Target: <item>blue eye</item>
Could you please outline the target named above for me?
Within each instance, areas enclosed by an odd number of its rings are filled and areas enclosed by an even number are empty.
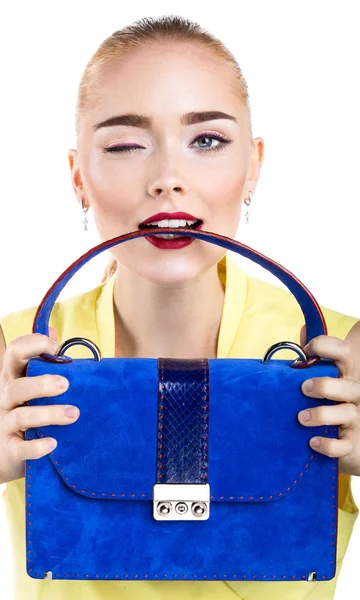
[[[229,144],[233,141],[227,138],[224,138],[221,136],[210,134],[205,134],[207,133],[203,134],[202,134],[195,139],[193,143],[197,142],[199,140],[214,140],[214,139],[220,142],[222,142],[217,145],[212,147],[197,147],[207,152],[214,151],[218,151],[223,149]]]
[[[211,147],[203,147],[199,146],[197,147],[200,151],[209,152],[215,151],[216,152],[221,150],[225,148],[229,144],[233,141],[218,135],[204,133],[201,134],[192,142],[193,144],[199,140],[205,140],[203,139],[212,140],[214,139],[220,142],[218,145]],[[112,146],[114,147],[103,148],[104,153],[122,153],[120,154],[130,153],[138,149],[143,149],[139,146]]]

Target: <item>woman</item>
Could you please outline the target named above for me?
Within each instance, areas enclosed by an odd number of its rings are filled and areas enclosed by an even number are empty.
[[[263,158],[264,142],[260,137],[253,140],[246,82],[235,60],[222,43],[196,25],[178,17],[146,19],[113,34],[103,42],[85,69],[80,85],[77,116],[77,148],[69,151],[71,175],[77,201],[86,214],[90,206],[102,241],[138,229],[145,221],[167,226],[172,219],[202,223],[203,229],[234,238],[238,229],[242,208],[254,194]],[[144,237],[112,248],[113,259],[100,286],[57,305],[51,316],[52,336],[63,340],[78,334],[91,339],[99,346],[103,356],[197,358],[261,356],[272,343],[286,338],[305,344],[302,314],[293,296],[287,291],[246,275],[219,247],[193,238],[173,238]],[[252,598],[331,598],[340,569],[333,580],[313,583],[293,581],[51,581],[33,579],[25,573],[24,502],[24,460],[44,456],[55,447],[56,440],[24,441],[24,429],[49,423],[65,425],[79,418],[79,410],[67,416],[56,408],[20,407],[24,401],[41,396],[54,396],[67,390],[58,388],[55,377],[23,378],[27,359],[42,352],[53,352],[58,342],[30,333],[37,306],[7,315],[1,322],[3,334],[3,367],[1,373],[0,480],[7,483],[5,502],[13,544],[16,599],[28,598],[109,599],[152,598]],[[358,512],[351,493],[350,476],[360,474],[360,421],[357,403],[360,398],[360,368],[355,359],[360,337],[357,319],[322,307],[330,335],[314,339],[306,348],[308,354],[336,358],[344,378],[336,381],[317,380],[310,396],[344,400],[342,405],[311,409],[310,424],[343,424],[341,440],[320,440],[319,452],[340,457],[339,529],[337,562],[340,568]],[[72,356],[89,355],[79,346]],[[290,351],[281,358],[294,358]]]

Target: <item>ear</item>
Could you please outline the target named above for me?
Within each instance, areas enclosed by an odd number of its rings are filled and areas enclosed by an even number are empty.
[[[300,345],[303,349],[304,348],[306,341],[306,324],[304,324],[301,329],[300,334]]]
[[[70,149],[68,152],[68,160],[71,172],[71,180],[73,188],[79,204],[81,207],[81,198],[85,195],[84,193],[82,179],[80,171],[80,168],[78,164],[78,152],[74,149]]]

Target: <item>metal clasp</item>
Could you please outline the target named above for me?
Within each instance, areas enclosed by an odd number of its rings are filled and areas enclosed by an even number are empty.
[[[307,357],[302,348],[302,347],[294,342],[288,341],[283,341],[274,344],[267,350],[263,358],[263,363],[268,362],[271,357],[272,357],[274,353],[282,349],[290,349],[296,351],[299,356],[301,360],[305,362],[307,361]]]
[[[283,341],[274,344],[267,350],[262,360],[263,363],[268,363],[273,354],[279,350],[284,349],[289,349],[293,350],[297,353],[299,357],[294,362],[290,364],[290,367],[295,368],[306,368],[316,363],[320,360],[320,357],[315,356],[313,357],[307,357],[302,347],[294,342],[288,341]]]
[[[153,487],[153,517],[157,520],[206,520],[209,518],[210,504],[210,488],[209,484],[155,484]]]
[[[71,347],[75,345],[84,345],[90,349],[93,353],[95,361],[101,361],[101,353],[98,347],[95,343],[88,339],[80,336],[75,336],[77,337],[70,338],[61,343],[55,356],[61,357],[66,350]]]

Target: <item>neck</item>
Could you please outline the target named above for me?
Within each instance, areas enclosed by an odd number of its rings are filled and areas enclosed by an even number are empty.
[[[140,276],[118,263],[114,288],[115,348],[115,357],[216,358],[219,332],[223,309],[225,291],[218,274],[217,264],[195,278],[183,284],[165,287],[154,283]]]

